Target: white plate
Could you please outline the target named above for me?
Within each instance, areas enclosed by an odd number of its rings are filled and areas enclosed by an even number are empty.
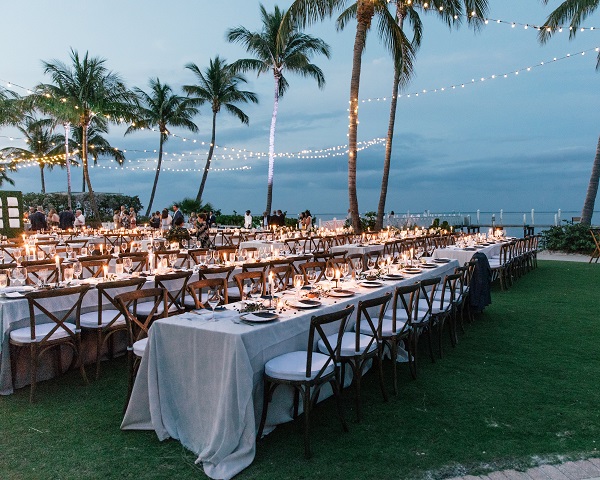
[[[386,280],[395,281],[404,279],[404,276],[403,276],[399,274],[387,274],[389,275],[385,275],[384,278]]]
[[[435,263],[447,263],[451,261],[451,260],[452,259],[448,258],[441,257],[434,260]]]
[[[33,286],[29,285],[18,285],[14,286],[8,286],[2,290],[6,293],[17,292],[21,293],[22,292],[29,292],[34,290],[35,289]]]
[[[434,264],[428,263],[424,264],[421,264],[420,268],[426,268],[431,269],[436,268],[439,266]]]
[[[332,289],[329,293],[330,296],[335,297],[350,297],[356,294],[355,293],[355,292],[351,290],[343,289]]]
[[[317,300],[303,299],[299,300],[293,299],[292,300],[288,300],[288,305],[294,308],[305,309],[317,308],[317,307],[321,306],[321,302]]]
[[[403,271],[410,274],[417,274],[422,272],[423,271],[419,268],[405,268]]]
[[[377,288],[382,286],[384,285],[380,282],[376,281],[363,281],[362,283],[361,281],[361,286],[368,288]]]
[[[262,323],[274,321],[278,318],[278,314],[273,312],[261,311],[259,312],[251,312],[245,313],[240,315],[240,318],[244,321],[254,323]]]

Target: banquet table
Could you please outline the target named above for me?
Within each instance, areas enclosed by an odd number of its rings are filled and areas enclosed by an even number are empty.
[[[489,258],[499,255],[502,245],[501,241],[490,245],[480,245],[464,248],[460,248],[457,246],[452,246],[436,249],[433,253],[433,259],[445,258],[456,259],[461,266],[469,262],[474,254],[478,252],[484,253]]]
[[[125,430],[154,430],[161,441],[173,437],[198,456],[196,462],[203,464],[204,472],[211,478],[231,478],[252,463],[256,450],[255,437],[262,407],[262,383],[265,362],[286,352],[306,349],[311,315],[328,313],[364,299],[380,296],[402,283],[409,283],[433,276],[443,276],[453,271],[459,262],[451,261],[415,275],[408,275],[400,282],[384,282],[377,288],[355,287],[356,295],[348,298],[323,298],[320,308],[308,310],[286,309],[275,322],[249,325],[234,323],[240,314],[233,310],[218,311],[215,323],[209,321],[210,315],[190,313],[157,320],[150,329],[149,340],[137,375],[132,394],[121,427]],[[276,391],[268,412],[266,433],[279,424],[292,420],[293,393],[291,389],[280,387]]]
[[[347,244],[335,246],[331,247],[330,252],[338,252],[347,251],[347,255],[356,254],[360,254],[365,255],[372,252],[382,252],[384,248],[384,244],[376,243],[378,244]]]

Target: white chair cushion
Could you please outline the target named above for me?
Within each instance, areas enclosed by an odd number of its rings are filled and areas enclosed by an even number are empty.
[[[369,344],[372,340],[372,336],[363,334],[359,335],[359,350],[357,353],[355,349],[356,343],[356,334],[353,332],[345,332],[342,337],[340,356],[347,357],[356,356],[364,353],[368,347],[368,352],[371,352],[377,348],[377,342],[372,342],[370,346]],[[333,334],[327,337],[331,347],[335,349],[337,338],[337,334]],[[321,338],[318,343],[318,350],[324,353],[328,353],[324,342]],[[370,332],[370,327],[368,327],[368,328]]]
[[[295,380],[302,381],[315,378],[318,373],[328,360],[330,356],[315,352],[312,353],[312,366],[309,379],[306,376],[306,371],[307,351],[296,351],[281,355],[270,360],[265,365],[265,374],[270,377],[285,380]],[[322,374],[327,375],[334,371],[334,365],[332,361]]]
[[[98,320],[98,312],[96,311],[86,313],[80,315],[80,324],[82,328],[86,328],[93,329],[101,328],[107,325],[111,322],[116,315],[118,311],[116,310],[103,310],[102,313],[101,325],[99,327]],[[118,319],[113,323],[111,327],[115,327],[119,325],[125,325],[126,323],[125,319],[121,314]]]
[[[35,332],[35,340],[31,340],[31,331],[30,327],[26,327],[14,330],[10,334],[10,338],[15,341],[23,343],[36,343],[41,341],[56,325],[56,323],[45,323],[36,325]],[[60,327],[55,331],[49,339],[52,340],[69,337],[69,334],[63,329]],[[76,328],[75,324],[65,322],[64,325],[65,325],[74,332]]]
[[[185,297],[183,303],[185,307],[195,308],[195,304],[194,300],[192,296],[188,294],[187,293]],[[208,294],[204,291],[201,295],[200,300],[203,304],[207,305],[208,298]]]
[[[139,357],[143,357],[148,341],[148,338],[145,338],[135,342],[133,345],[133,354]]]

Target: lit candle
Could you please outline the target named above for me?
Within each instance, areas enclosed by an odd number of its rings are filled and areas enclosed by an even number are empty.
[[[107,280],[108,274],[108,265],[103,265],[103,276],[105,280]]]
[[[153,270],[154,260],[154,255],[153,253],[149,253],[148,258],[148,269],[151,274]]]
[[[99,246],[100,254],[103,255],[104,244],[100,244]]]

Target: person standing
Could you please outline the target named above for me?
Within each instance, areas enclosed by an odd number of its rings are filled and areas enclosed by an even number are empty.
[[[32,214],[30,214],[29,218],[31,226],[31,231],[47,230],[47,225],[46,216],[43,210],[43,206],[38,206],[36,211]]]
[[[129,211],[129,215],[130,227],[132,229],[136,228],[137,222],[136,213],[134,209],[134,207],[130,207]]]
[[[215,227],[217,226],[217,222],[216,217],[213,211],[210,211],[208,218],[208,222],[209,228]]]
[[[249,229],[253,228],[252,227],[252,217],[250,209],[245,212],[244,221],[244,228]]]
[[[121,217],[120,210],[114,210],[113,221],[115,230],[116,229],[120,229],[121,227]]]
[[[172,222],[172,218],[169,214],[168,210],[165,207],[162,211],[161,216],[161,228],[163,232],[165,232],[169,230],[171,226]]]
[[[207,215],[204,213],[200,213],[197,220],[196,227],[196,235],[201,248],[209,248],[210,246],[209,231],[209,227],[207,221]]]
[[[286,226],[285,225],[285,216],[281,210],[277,210],[277,224],[282,227]]]
[[[75,220],[75,217],[70,206],[65,209],[59,215],[59,226],[62,230],[66,230],[72,228]]]
[[[77,209],[75,215],[74,227],[81,227],[85,226],[85,217],[80,209]]]
[[[264,212],[263,213],[262,224],[263,229],[267,230],[269,226],[270,221],[270,217],[267,211],[266,211]]]
[[[178,224],[176,222],[179,218],[183,219],[184,218],[182,213],[179,208],[179,205],[177,204],[173,204],[172,210],[173,208],[174,214],[172,220],[173,225],[174,225]]]

